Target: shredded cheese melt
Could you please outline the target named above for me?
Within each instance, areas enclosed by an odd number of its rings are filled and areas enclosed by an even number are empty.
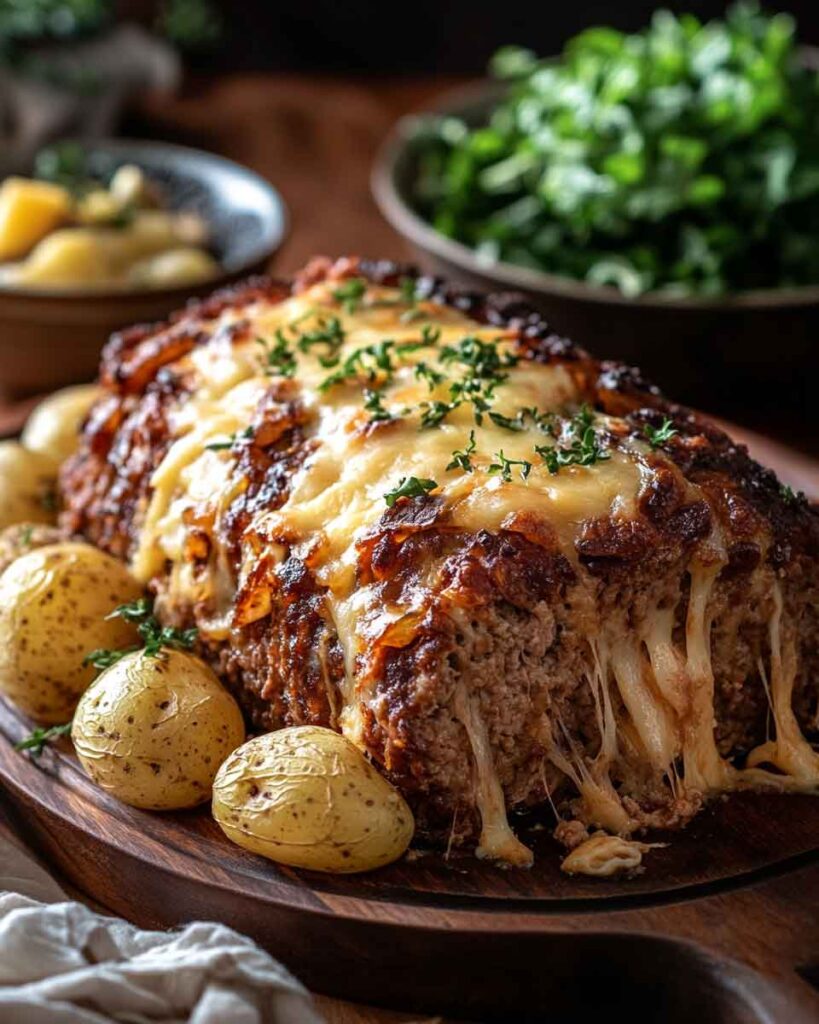
[[[298,400],[306,412],[313,451],[293,477],[283,506],[259,514],[248,529],[281,559],[289,552],[306,557],[326,593],[326,605],[345,655],[346,675],[340,718],[342,729],[354,741],[360,737],[362,707],[370,697],[357,678],[363,622],[383,627],[412,608],[379,609],[369,588],[357,584],[357,543],[386,512],[385,496],[405,478],[429,479],[450,527],[495,531],[528,511],[552,530],[567,557],[578,567],[574,544],[583,522],[606,516],[629,518],[649,473],[640,442],[625,442],[593,466],[569,465],[553,475],[533,450],[553,441],[533,418],[519,420],[519,429],[509,429],[486,415],[477,423],[473,407],[466,401],[433,427],[421,428],[422,410],[449,397],[449,381],[437,381],[417,368],[468,336],[511,352],[511,340],[499,329],[475,323],[454,310],[422,301],[408,313],[397,290],[368,286],[366,301],[352,307],[335,299],[332,284],[322,283],[279,304],[260,302],[240,312],[252,325],[251,337],[235,340],[229,329],[239,314],[227,309],[212,326],[213,339],[187,356],[184,367],[195,387],[171,416],[173,443],[151,479],[152,492],[132,564],[133,574],[146,583],[171,563],[170,587],[180,597],[213,609],[201,630],[215,640],[231,635],[234,593],[256,557],[251,546],[236,579],[217,545],[207,580],[194,579],[183,560],[190,513],[206,506],[217,520],[242,488],[229,442],[251,424],[272,382],[266,352],[283,337],[297,361]],[[586,821],[625,836],[640,826],[623,804],[609,776],[626,738],[673,787],[706,795],[745,785],[808,789],[819,783],[819,759],[802,736],[790,705],[797,662],[778,588],[770,629],[770,693],[776,736],[753,753],[744,772],[732,767],[718,752],[714,735],[714,680],[711,662],[711,595],[724,558],[717,535],[708,539],[708,557],[691,563],[684,647],[673,641],[674,606],[655,609],[637,636],[606,635],[603,623],[589,625],[590,679],[600,735],[599,754],[590,763],[552,710],[551,743],[545,756],[577,786]],[[476,801],[484,823],[478,854],[518,865],[531,864],[531,855],[510,830],[487,727],[475,696],[462,684],[456,690],[452,714],[462,723],[473,755]],[[492,394],[492,411],[512,421],[526,408],[567,416],[578,409],[579,395],[567,368],[522,361],[503,368],[503,379]],[[380,406],[389,421],[373,423],[363,405],[363,392],[381,372],[365,359],[351,376],[327,387],[326,379],[361,348],[393,342],[393,365],[388,379],[378,381]],[[639,843],[603,850],[602,838],[584,852],[574,851],[563,868],[579,871],[587,858],[597,874],[639,865]],[[299,352],[297,339],[305,332],[320,330],[334,319],[339,342],[332,351],[320,342]],[[452,464],[454,454],[471,446],[470,472]],[[243,624],[270,611],[262,600],[244,612]],[[500,452],[510,463],[506,475],[489,471]],[[525,479],[517,462],[531,463]],[[780,774],[763,771],[761,764],[771,764]]]

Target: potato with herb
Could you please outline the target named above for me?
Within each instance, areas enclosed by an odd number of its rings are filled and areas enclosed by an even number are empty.
[[[97,385],[89,384],[70,387],[57,391],[36,406],[29,418],[22,433],[21,442],[26,449],[44,454],[62,462],[75,452],[78,444],[80,429],[92,406],[103,392]]]
[[[332,730],[310,726],[285,729],[254,738],[233,753],[220,768],[213,786],[213,815],[226,835],[240,846],[282,864],[326,872],[347,873],[369,871],[394,861],[406,851],[414,832],[414,816],[401,795],[377,771],[350,740]]]
[[[1,441],[0,446],[0,529],[19,523],[53,523],[55,519],[57,461],[51,457],[40,452],[29,451],[16,441]]]
[[[138,638],[134,625],[120,618],[107,618],[112,609],[141,595],[141,588],[122,563],[88,544],[68,542],[45,546],[16,559],[0,576],[0,691],[36,721],[48,724],[65,722],[72,716],[79,697],[95,677],[95,667],[84,660],[93,648],[122,648],[135,644]]]
[[[120,801],[142,809],[168,810],[192,807],[209,800],[215,773],[224,759],[245,740],[244,722],[238,705],[205,662],[183,650],[165,648],[152,655],[143,651],[127,654],[102,673],[81,698],[74,717],[71,736],[80,761],[94,782]]]

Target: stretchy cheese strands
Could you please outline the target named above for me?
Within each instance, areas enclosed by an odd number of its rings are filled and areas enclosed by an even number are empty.
[[[804,737],[794,714],[792,704],[793,690],[797,667],[797,653],[792,636],[783,637],[783,599],[780,584],[776,580],[773,591],[774,611],[769,622],[769,635],[771,654],[771,664],[769,698],[775,725],[775,738],[758,747],[749,754],[747,764],[751,769],[760,764],[770,763],[788,776],[787,788],[810,791],[819,786],[819,756]],[[758,781],[758,772],[753,775]]]
[[[685,658],[673,642],[673,631],[676,608],[656,609],[649,617],[643,631],[643,638],[648,654],[655,683],[662,696],[681,718],[689,712],[691,697],[687,680]]]
[[[611,649],[611,665],[622,698],[648,757],[653,766],[663,772],[667,772],[678,750],[678,740],[673,719],[659,694],[654,692],[645,671],[641,645],[633,638],[621,638]]]
[[[611,782],[605,762],[589,766],[566,727],[556,707],[551,712],[552,728],[559,729],[569,752],[568,756],[561,750],[553,734],[547,754],[548,759],[570,779],[579,793],[583,810],[583,820],[615,833],[628,834],[638,825],[627,813]]]
[[[477,857],[497,860],[517,867],[529,867],[533,862],[533,853],[517,839],[509,826],[503,790],[499,781],[486,725],[472,697],[467,692],[464,684],[459,684],[456,689],[453,704],[454,713],[465,729],[472,749],[476,779],[476,802],[481,816],[482,826],[479,845],[476,851]]]
[[[711,662],[711,621],[708,604],[713,584],[720,570],[721,565],[703,566],[696,563],[690,567],[690,588],[686,628],[686,671],[691,699],[690,711],[683,725],[683,757],[685,788],[705,795],[730,789],[734,780],[734,769],[719,755],[714,734],[714,679]]]

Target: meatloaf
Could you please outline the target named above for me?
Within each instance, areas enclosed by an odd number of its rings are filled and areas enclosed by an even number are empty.
[[[315,259],[291,284],[261,278],[192,305],[165,324],[136,327],[113,336],[104,352],[100,380],[106,392],[85,426],[80,450],[62,470],[63,526],[126,561],[156,596],[156,613],[167,624],[198,628],[200,646],[260,731],[307,723],[342,730],[400,789],[414,808],[421,838],[476,847],[478,855],[513,864],[529,864],[532,855],[509,825],[509,811],[552,804],[560,836],[571,846],[592,827],[625,836],[650,828],[681,826],[711,797],[744,787],[807,792],[819,782],[819,758],[809,742],[816,728],[819,663],[819,514],[708,420],[667,400],[634,369],[597,359],[556,333],[517,296],[468,294],[389,262]]]

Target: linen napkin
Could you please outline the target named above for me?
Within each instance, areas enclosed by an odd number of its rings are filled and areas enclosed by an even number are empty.
[[[249,939],[217,923],[197,922],[169,932],[141,930],[123,920],[101,915],[68,898],[54,880],[28,853],[0,833],[0,1022],[22,1024],[222,1024],[322,1024],[307,992],[290,973]]]

